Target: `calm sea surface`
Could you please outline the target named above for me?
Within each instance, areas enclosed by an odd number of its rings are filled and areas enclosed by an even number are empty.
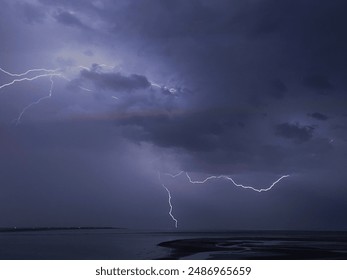
[[[224,232],[149,232],[114,229],[75,229],[73,230],[46,230],[0,231],[0,259],[120,259],[248,259],[342,259],[347,260],[347,232],[307,232],[285,231],[246,231]]]

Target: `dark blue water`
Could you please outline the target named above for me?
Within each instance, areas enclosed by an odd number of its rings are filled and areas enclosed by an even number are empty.
[[[51,259],[61,259],[65,260],[76,259],[133,259],[137,260],[150,259],[283,259],[321,259],[325,260],[332,259],[340,259],[347,260],[347,232],[312,232],[284,231],[245,231],[223,232],[145,232],[120,229],[56,229],[44,230],[33,229],[29,230],[22,230],[0,231],[0,259],[38,259],[42,260]]]

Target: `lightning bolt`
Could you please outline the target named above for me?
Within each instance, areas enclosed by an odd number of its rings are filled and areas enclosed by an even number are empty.
[[[0,85],[0,90],[18,83],[26,81],[33,81],[38,79],[43,78],[49,77],[51,83],[48,95],[44,96],[33,102],[24,107],[17,117],[14,121],[16,125],[20,124],[22,118],[26,111],[32,107],[39,104],[41,102],[46,99],[51,98],[53,93],[54,83],[53,77],[58,77],[70,82],[73,80],[67,78],[63,73],[64,73],[62,69],[54,69],[38,68],[30,69],[22,73],[12,73],[0,67],[0,72],[12,77],[16,78],[11,81]],[[92,90],[78,85],[79,88],[85,91],[91,92]],[[82,66],[77,66],[77,68],[89,69],[88,67]],[[36,75],[27,77],[27,74],[35,73]],[[103,64],[99,66],[105,66],[110,67],[104,64]]]
[[[42,101],[44,100],[52,97],[52,95],[54,84],[53,77],[51,74],[50,79],[51,84],[49,92],[50,93],[46,96],[42,97],[35,101],[29,104],[25,107],[23,109],[20,113],[18,117],[15,120],[15,124],[18,125],[20,123],[21,119],[25,112],[33,106],[38,104]]]
[[[58,76],[62,76],[62,74],[58,73],[45,73],[47,74],[42,74],[32,77],[26,77],[18,79],[15,79],[8,83],[6,83],[2,85],[0,85],[0,89],[2,89],[6,87],[10,86],[16,83],[26,81],[33,81],[37,79],[45,77]]]
[[[59,69],[47,69],[43,68],[35,69],[30,69],[25,72],[21,73],[12,73],[7,71],[0,67],[0,71],[10,76],[15,77],[21,77],[26,75],[32,72],[40,72],[53,73],[59,71]]]
[[[200,180],[193,180],[189,174],[188,173],[188,172],[181,171],[176,174],[164,173],[164,175],[174,178],[178,177],[184,173],[188,180],[191,184],[204,184],[209,181],[211,180],[222,179],[230,181],[237,187],[240,187],[244,189],[249,189],[251,190],[259,193],[269,191],[277,184],[282,180],[285,178],[289,177],[291,175],[283,175],[276,180],[267,187],[265,188],[257,188],[237,183],[231,177],[224,175],[215,175],[204,178],[206,179]],[[161,178],[161,174],[162,173],[158,172],[159,176],[159,180],[163,188],[167,191],[168,195],[168,203],[170,207],[169,215],[175,223],[175,226],[177,229],[178,225],[178,220],[172,215],[173,207],[171,201],[172,198],[169,190],[162,182]]]
[[[12,81],[5,83],[0,85],[0,90],[13,85],[17,83],[28,81],[33,81],[42,78],[49,78],[51,83],[48,95],[44,96],[33,102],[32,102],[23,108],[16,119],[14,121],[16,125],[20,124],[21,120],[26,112],[32,107],[39,104],[43,101],[52,97],[53,92],[54,82],[53,77],[58,77],[69,82],[73,81],[64,75],[66,69],[54,69],[38,68],[30,69],[22,73],[13,73],[6,70],[0,67],[0,72],[14,78]],[[177,91],[175,88],[171,88],[164,86],[158,84],[150,81],[150,85],[159,89],[164,90],[174,95]],[[91,71],[92,68],[81,65],[68,68],[71,70],[77,68],[86,70]],[[114,69],[115,67],[114,65],[100,64],[94,64],[98,67],[104,67]],[[77,87],[84,91],[92,92],[92,90],[77,84]],[[118,100],[119,98],[116,96],[111,96],[112,99]],[[27,76],[30,74],[36,74],[34,75]]]
[[[17,77],[10,82],[0,85],[0,89],[6,88],[6,87],[14,85],[14,84],[26,81],[33,81],[42,78],[49,77],[51,84],[50,88],[49,93],[48,95],[40,98],[24,107],[22,111],[20,112],[18,116],[14,121],[16,125],[18,125],[26,111],[32,107],[33,106],[38,104],[42,101],[46,99],[51,98],[54,84],[53,77],[58,77],[65,78],[62,73],[60,69],[52,69],[38,68],[30,69],[25,72],[21,73],[12,73],[3,69],[4,68],[0,68],[0,72],[2,72],[7,75],[13,77]],[[38,71],[39,73],[32,77],[24,77],[27,75],[31,73],[37,73]]]
[[[203,180],[193,180],[189,174],[187,173],[189,172],[180,171],[179,173],[175,174],[165,173],[166,176],[171,176],[169,177],[175,178],[179,176],[184,173],[188,179],[190,183],[195,184],[203,184],[210,180],[220,179],[224,179],[232,182],[236,187],[240,187],[244,189],[250,189],[259,193],[269,191],[278,183],[285,178],[289,177],[291,175],[284,175],[279,178],[276,180],[269,186],[265,188],[257,188],[237,183],[230,177],[225,175],[211,176],[208,177]]]
[[[178,228],[178,221],[172,213],[173,211],[173,207],[171,201],[172,197],[171,196],[170,190],[162,183],[161,176],[161,174],[158,170],[158,175],[161,186],[165,189],[168,195],[169,212],[168,213],[171,218],[174,222],[175,223],[175,227]]]

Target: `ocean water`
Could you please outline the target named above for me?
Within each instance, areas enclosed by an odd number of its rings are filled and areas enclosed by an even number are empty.
[[[288,231],[240,231],[218,232],[161,232],[139,231],[120,229],[50,229],[10,230],[0,230],[0,259],[14,260],[18,259],[27,260],[31,259],[48,260],[63,259],[61,260],[108,259],[114,260],[121,259],[130,260],[159,259],[266,259],[272,260],[279,259],[294,259],[298,260],[309,259],[340,259],[347,260],[347,232],[322,232],[312,231],[308,232]]]

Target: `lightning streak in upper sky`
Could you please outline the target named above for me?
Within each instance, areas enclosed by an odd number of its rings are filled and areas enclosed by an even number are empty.
[[[54,73],[50,73],[42,74],[32,77],[26,77],[18,79],[15,79],[8,83],[7,83],[0,85],[0,89],[2,89],[6,87],[10,86],[16,83],[26,81],[33,81],[40,78],[47,77],[58,76],[62,76],[62,74],[53,72]]]
[[[40,72],[53,73],[58,71],[60,69],[47,69],[43,68],[35,69],[30,69],[25,72],[21,73],[12,73],[7,71],[0,67],[0,71],[10,76],[15,77],[19,77],[24,76],[32,72]]]
[[[0,85],[0,89],[2,89],[14,85],[14,84],[26,81],[33,81],[42,78],[49,77],[51,83],[48,95],[44,96],[33,102],[24,107],[15,120],[15,124],[18,125],[26,111],[32,107],[32,106],[37,105],[44,100],[52,97],[53,90],[54,84],[53,77],[58,77],[64,79],[69,82],[73,81],[67,78],[63,73],[63,69],[54,69],[38,68],[30,69],[22,73],[12,73],[7,71],[0,67],[0,72],[12,77],[17,77],[10,82]],[[78,88],[82,89],[82,90],[91,92],[93,90],[78,85]],[[25,76],[31,73],[36,73],[36,75],[31,77]],[[83,66],[77,66],[80,68],[90,70],[90,68]],[[98,65],[100,66],[111,67],[104,64]]]
[[[54,69],[38,68],[30,69],[22,73],[13,73],[6,70],[0,67],[0,72],[15,78],[11,81],[0,85],[0,90],[13,85],[17,83],[28,81],[30,82],[38,79],[48,77],[50,80],[51,84],[48,95],[40,98],[24,107],[15,120],[15,124],[18,125],[26,111],[32,107],[32,106],[37,105],[44,100],[52,97],[53,90],[54,84],[53,77],[58,77],[64,79],[69,82],[73,81],[64,75],[65,70],[61,69]],[[159,84],[150,82],[152,86],[168,91],[172,94],[176,93],[176,89],[172,88],[168,88],[165,86],[160,86]],[[92,68],[93,67],[104,67],[114,69],[115,67],[114,65],[112,66],[104,64],[93,64]],[[78,68],[90,71],[93,69],[88,67],[80,65],[73,68]],[[77,84],[77,87],[85,91],[91,92],[92,90]],[[115,96],[110,97],[114,99],[120,99]],[[33,75],[27,76],[27,75],[35,73],[34,77]]]
[[[23,109],[20,113],[18,117],[15,121],[16,125],[18,125],[19,124],[24,113],[31,107],[38,104],[42,101],[46,99],[51,98],[53,90],[54,84],[53,77],[51,74],[50,79],[51,84],[49,92],[50,93],[46,96],[44,96],[33,102],[29,104],[25,107]]]
[[[53,77],[58,77],[65,78],[65,76],[63,75],[61,70],[57,69],[46,69],[44,68],[30,69],[25,72],[21,73],[12,73],[3,69],[4,68],[0,68],[0,72],[2,72],[7,75],[13,77],[17,77],[10,82],[0,85],[0,89],[6,88],[6,87],[14,85],[14,84],[26,81],[33,81],[42,78],[49,77],[51,84],[48,95],[40,98],[24,107],[15,120],[14,120],[16,125],[20,124],[21,119],[26,111],[33,106],[38,104],[42,101],[46,99],[51,98],[54,84]],[[34,76],[30,77],[25,76],[31,73],[38,73],[36,72],[40,72]]]

